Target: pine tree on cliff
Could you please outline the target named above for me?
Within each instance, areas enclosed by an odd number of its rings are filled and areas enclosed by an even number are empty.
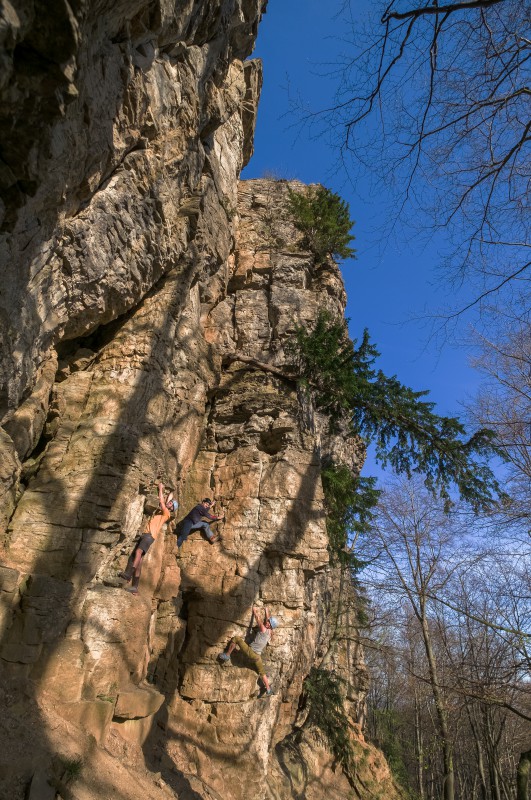
[[[304,235],[304,243],[313,253],[318,263],[323,262],[329,255],[335,259],[354,258],[355,250],[349,246],[355,237],[350,233],[354,223],[350,218],[349,204],[329,189],[319,185],[309,187],[303,192],[297,192],[288,188],[288,211],[291,215],[295,225]]]
[[[423,474],[428,488],[449,502],[452,487],[475,511],[492,506],[494,496],[504,497],[486,460],[497,452],[494,432],[483,427],[468,438],[463,424],[458,418],[437,415],[434,402],[427,400],[428,391],[416,391],[402,384],[396,376],[387,376],[374,366],[379,354],[365,330],[359,347],[349,339],[344,321],[333,319],[329,313],[322,311],[312,331],[301,328],[297,330],[295,350],[296,361],[295,368],[300,383],[308,389],[317,408],[329,417],[331,427],[375,444],[377,461],[392,468],[397,474]],[[353,238],[348,204],[329,189],[318,185],[299,192],[289,190],[287,208],[295,225],[305,236],[304,244],[314,253],[316,264],[321,264],[327,257],[348,258],[355,254],[349,245]],[[349,494],[354,513],[344,512],[352,524],[352,514],[366,528],[370,520],[370,509],[378,501],[374,483],[361,483],[359,478],[347,486],[343,476],[332,474],[329,484],[342,495]],[[366,500],[354,502],[354,495],[361,491]],[[341,530],[346,530],[346,524],[340,523]]]
[[[399,382],[396,376],[387,376],[374,366],[379,353],[365,330],[359,347],[349,339],[343,320],[335,320],[326,312],[321,312],[311,333],[302,328],[297,331],[297,368],[300,381],[311,393],[315,406],[329,418],[333,430],[347,425],[348,434],[361,436],[366,442],[375,444],[377,461],[384,466],[389,466],[398,474],[423,474],[427,487],[449,501],[452,488],[475,510],[485,509],[491,506],[496,496],[503,497],[495,477],[485,460],[497,453],[494,432],[488,429],[480,429],[468,437],[464,426],[458,418],[437,415],[434,403],[426,399],[428,391],[416,391]]]

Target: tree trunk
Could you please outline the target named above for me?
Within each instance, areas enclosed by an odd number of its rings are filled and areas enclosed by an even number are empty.
[[[531,750],[521,753],[517,770],[517,780],[516,778],[517,791],[516,800],[528,800],[528,791],[529,775],[531,767]]]
[[[465,700],[465,706],[469,723],[475,746],[476,752],[476,759],[480,784],[481,798],[483,800],[488,800],[487,783],[481,742],[474,712],[476,708],[467,697]]]
[[[435,657],[433,650],[429,628],[424,605],[424,599],[421,597],[421,622],[423,639],[428,663],[431,687],[435,705],[439,731],[442,743],[443,766],[444,770],[443,785],[443,800],[454,800],[455,796],[454,781],[453,755],[448,730],[446,714],[440,688]]]
[[[499,784],[497,764],[499,739],[502,731],[497,736],[495,731],[494,710],[487,706],[484,710],[484,715],[488,754],[488,759],[489,777],[492,800],[501,800],[500,788]]]
[[[424,783],[424,766],[423,743],[420,709],[418,694],[416,689],[414,694],[415,716],[415,737],[417,768],[417,775],[419,798],[420,800],[424,800],[425,796]]]

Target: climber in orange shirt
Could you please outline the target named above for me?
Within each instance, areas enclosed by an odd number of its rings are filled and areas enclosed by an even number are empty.
[[[138,594],[138,587],[140,579],[144,557],[160,532],[164,524],[168,523],[172,512],[174,513],[178,510],[178,505],[177,501],[173,499],[173,491],[169,492],[166,498],[164,498],[164,484],[159,482],[158,487],[159,509],[151,518],[147,523],[146,528],[138,542],[136,543],[125,570],[118,575],[128,583],[132,578],[132,586],[126,590],[134,594]]]

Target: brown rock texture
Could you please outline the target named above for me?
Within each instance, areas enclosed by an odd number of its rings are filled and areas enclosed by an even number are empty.
[[[240,170],[250,155],[261,77],[260,63],[247,60],[265,4],[259,0],[33,2],[7,5],[0,26],[0,102],[3,291],[0,296],[1,452],[0,672],[2,679],[0,794],[15,800],[120,798],[255,798],[399,797],[381,755],[364,741],[361,726],[367,677],[360,645],[337,634],[338,596],[354,597],[329,560],[320,472],[329,453],[358,470],[365,456],[361,444],[331,438],[294,379],[289,345],[299,324],[311,324],[322,307],[342,316],[346,299],[339,270],[332,262],[317,268],[285,210],[288,184],[266,180],[237,183]],[[311,667],[324,661],[348,681],[347,706],[360,767],[349,781],[305,718],[303,682]],[[249,632],[252,605],[267,606],[281,621],[264,655],[275,696],[261,700],[256,674],[237,653],[231,666],[221,666],[217,657],[232,636]],[[153,497],[158,478],[173,487],[181,509],[146,555],[138,597],[126,592],[118,575],[157,503]],[[174,524],[205,495],[217,498],[221,542],[212,546],[196,532],[177,550]]]

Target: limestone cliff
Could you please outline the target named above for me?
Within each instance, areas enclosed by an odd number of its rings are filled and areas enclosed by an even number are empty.
[[[289,373],[288,345],[298,324],[312,322],[322,307],[343,315],[345,300],[340,273],[333,263],[317,268],[285,212],[286,183],[251,180],[238,186],[239,172],[250,155],[261,76],[260,63],[248,60],[264,4],[261,0],[83,1],[5,3],[0,28],[3,234],[0,249],[4,277],[0,299],[2,338],[1,436],[2,554],[0,603],[2,692],[0,794],[15,800],[119,798],[256,798],[396,797],[383,757],[363,740],[360,726],[367,678],[359,645],[336,631],[340,575],[329,563],[320,471],[330,451],[358,470],[364,449],[323,435],[323,425]],[[178,552],[171,525],[147,555],[138,598],[126,593],[117,577],[153,504],[154,481],[160,476],[174,487],[183,514],[205,494],[215,496],[226,515],[219,527],[222,543],[212,546],[194,533]],[[306,719],[302,686],[309,669],[324,659],[348,681],[347,704],[358,761],[356,775],[348,780]],[[233,667],[221,667],[216,657],[233,634],[246,635],[253,603],[268,605],[281,622],[267,651],[267,669],[277,694],[258,700],[257,675],[235,656]]]

